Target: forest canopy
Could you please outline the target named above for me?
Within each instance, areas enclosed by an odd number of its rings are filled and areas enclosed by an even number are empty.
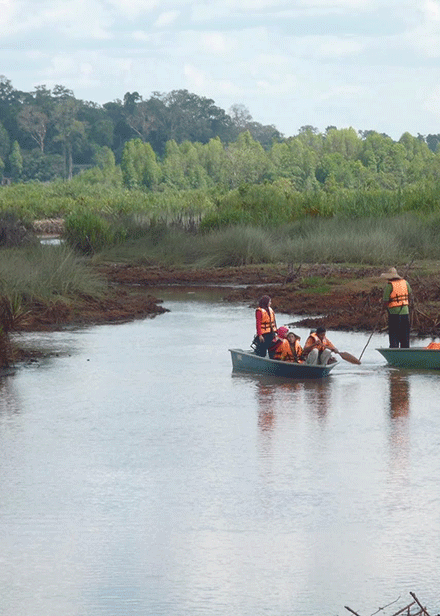
[[[0,79],[0,174],[3,184],[34,181],[49,182],[58,179],[69,179],[81,173],[89,183],[98,183],[104,180],[112,185],[149,191],[204,189],[220,186],[226,190],[235,189],[245,184],[279,183],[289,191],[353,189],[377,189],[394,190],[423,181],[437,182],[440,178],[440,155],[438,151],[440,135],[414,136],[406,132],[396,141],[387,135],[373,130],[359,130],[330,126],[322,133],[312,126],[301,126],[295,136],[284,137],[273,125],[265,126],[255,122],[244,105],[234,105],[228,112],[215,105],[214,101],[183,90],[175,90],[167,94],[155,92],[146,100],[137,92],[127,92],[122,98],[102,105],[77,99],[72,90],[57,84],[52,90],[41,84],[31,92],[18,91],[4,75]]]

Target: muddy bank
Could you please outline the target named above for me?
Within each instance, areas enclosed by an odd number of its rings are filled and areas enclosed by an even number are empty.
[[[329,329],[362,331],[367,332],[385,330],[387,326],[387,318],[382,303],[382,294],[386,281],[380,278],[381,268],[353,267],[324,264],[293,266],[252,266],[229,268],[216,268],[204,270],[186,270],[175,268],[149,267],[109,264],[98,269],[112,284],[128,287],[157,288],[163,286],[194,286],[199,287],[224,286],[224,301],[243,303],[255,306],[260,296],[267,293],[271,296],[274,310],[292,315],[292,321],[299,326],[313,327],[324,323]],[[413,334],[419,336],[440,336],[440,281],[437,264],[429,264],[428,270],[424,264],[412,264],[407,276],[413,291],[413,301],[411,315]]]
[[[85,296],[76,298],[70,302],[58,301],[48,305],[35,302],[28,308],[28,312],[15,329],[19,331],[43,331],[59,329],[65,326],[121,322],[148,317],[152,317],[168,311],[161,305],[162,301],[152,295],[135,293],[128,289],[121,288],[111,290],[104,298],[100,299]]]
[[[88,297],[80,297],[68,304],[57,302],[50,306],[33,304],[26,318],[20,325],[20,330],[36,330],[60,328],[66,325],[117,322],[159,315],[167,310],[161,305],[160,288],[166,286],[183,286],[205,288],[220,286],[224,288],[223,299],[228,302],[243,303],[256,307],[260,295],[270,294],[275,311],[292,315],[291,321],[300,326],[312,327],[325,323],[328,329],[371,332],[386,329],[386,315],[382,306],[382,293],[386,282],[380,278],[381,268],[352,267],[322,264],[292,267],[284,266],[253,266],[205,269],[188,269],[106,264],[95,268],[108,281],[110,290],[104,299],[98,300]],[[440,279],[435,266],[429,271],[413,264],[411,273],[407,277],[412,287],[414,299],[412,309],[412,334],[420,336],[440,336]]]

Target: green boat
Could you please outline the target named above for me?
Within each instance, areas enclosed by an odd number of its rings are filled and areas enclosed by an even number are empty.
[[[389,364],[396,367],[414,369],[431,369],[440,370],[440,350],[434,350],[421,347],[413,347],[408,349],[394,348],[377,348],[376,350],[383,355]]]
[[[325,365],[309,365],[305,363],[299,363],[276,360],[265,357],[258,356],[253,350],[229,349],[231,355],[233,370],[261,374],[267,374],[273,376],[279,376],[298,379],[305,378],[319,378],[326,377],[338,362]]]

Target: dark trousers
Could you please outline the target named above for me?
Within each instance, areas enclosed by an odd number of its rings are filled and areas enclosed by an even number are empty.
[[[390,348],[409,348],[410,344],[409,340],[410,334],[410,329],[409,314],[388,314],[388,321],[389,345]]]
[[[263,334],[264,342],[260,342],[257,336],[256,341],[256,348],[255,350],[257,355],[264,357],[266,356],[269,346],[271,346],[274,336],[273,332],[268,332],[270,333]]]

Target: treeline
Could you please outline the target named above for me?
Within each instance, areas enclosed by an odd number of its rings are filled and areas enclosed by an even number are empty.
[[[102,170],[106,169],[105,178],[115,185],[157,191],[169,188],[180,190],[209,188],[215,186],[230,190],[246,184],[282,182],[288,191],[315,191],[321,189],[330,192],[339,189],[394,190],[423,181],[437,181],[440,175],[439,134],[414,137],[406,131],[397,142],[385,134],[330,126],[322,133],[312,126],[302,126],[295,136],[285,137],[273,126],[264,126],[254,121],[245,106],[235,105],[227,113],[210,100],[180,89],[166,94],[155,93],[147,100],[136,92],[127,92],[123,99],[101,105],[76,99],[72,91],[60,85],[50,90],[43,85],[28,93],[16,90],[7,78],[0,76],[0,173],[3,183],[71,179],[73,175],[88,170],[88,182],[102,181]]]
[[[75,98],[73,91],[61,85],[56,85],[52,90],[43,85],[38,86],[31,92],[25,92],[15,89],[9,79],[0,75],[0,174],[12,181],[25,181],[32,180],[49,181],[55,178],[70,178],[82,169],[93,166],[99,158],[102,148],[110,148],[119,164],[126,141],[137,138],[149,143],[158,156],[164,155],[167,142],[173,140],[180,144],[185,141],[206,143],[212,138],[219,137],[225,144],[234,141],[243,130],[247,130],[265,147],[269,147],[274,140],[279,140],[283,137],[274,126],[264,126],[254,121],[246,108],[241,105],[234,105],[228,113],[214,104],[213,100],[198,96],[185,90],[176,90],[166,94],[155,92],[149,99],[145,99],[136,92],[127,92],[122,100],[117,100],[100,105]]]

